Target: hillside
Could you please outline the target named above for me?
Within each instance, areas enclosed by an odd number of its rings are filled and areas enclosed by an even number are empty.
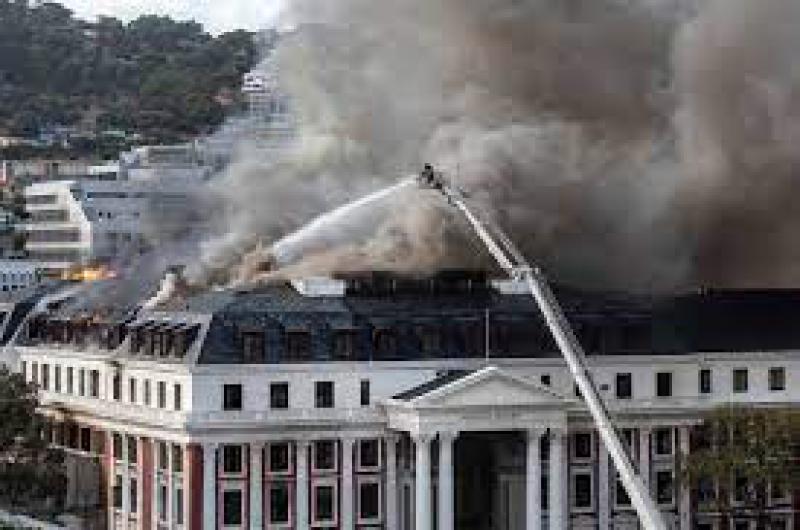
[[[206,131],[220,122],[227,111],[235,110],[238,103],[241,75],[254,65],[257,56],[252,33],[236,31],[214,37],[205,32],[202,26],[193,22],[177,22],[165,17],[146,16],[125,24],[113,18],[101,18],[96,24],[76,19],[69,10],[56,3],[44,3],[34,7],[20,1],[0,0],[0,136],[35,137],[45,131],[67,126],[90,138],[105,131],[123,131],[149,141],[167,142],[180,140]]]

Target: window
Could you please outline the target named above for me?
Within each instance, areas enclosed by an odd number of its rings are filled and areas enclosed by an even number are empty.
[[[60,393],[62,389],[61,370],[61,365],[54,365],[54,392]]]
[[[336,471],[336,443],[332,440],[320,440],[313,443],[313,462],[315,471]]]
[[[80,429],[80,435],[79,433],[80,440],[79,442],[81,451],[86,452],[91,452],[91,429],[87,427]]]
[[[573,476],[573,500],[575,508],[592,508],[592,476],[590,472],[576,472]]]
[[[127,439],[128,454],[127,456],[129,464],[137,464],[138,454],[137,438],[130,436],[128,436]]]
[[[269,445],[269,458],[268,469],[270,474],[288,474],[290,471],[291,460],[290,455],[290,447],[289,443],[273,443]]]
[[[137,400],[137,388],[136,379],[130,377],[129,382],[129,402],[135,404]]]
[[[313,489],[313,519],[314,523],[335,523],[336,519],[335,505],[336,501],[335,483],[324,484],[316,484]]]
[[[659,397],[672,397],[672,372],[658,372],[656,375],[656,395]]]
[[[655,432],[655,452],[657,456],[668,456],[673,454],[673,433],[672,429],[657,429]]]
[[[785,373],[785,369],[782,367],[774,367],[769,369],[768,375],[769,391],[782,391],[786,389]]]
[[[710,369],[701,369],[699,372],[699,394],[710,394],[712,391],[712,373]]]
[[[123,480],[121,475],[115,475],[113,490],[113,505],[115,509],[122,509],[122,504],[123,490],[122,492],[123,484]]]
[[[112,381],[112,396],[115,401],[119,401],[121,398],[121,376],[118,374],[114,374]]]
[[[179,473],[183,471],[183,453],[182,448],[178,445],[172,445],[172,472]]]
[[[286,382],[270,383],[270,408],[275,409],[288,409],[289,405],[289,384]]]
[[[289,484],[285,482],[279,482],[277,483],[271,483],[270,487],[268,500],[269,504],[269,522],[272,524],[290,524],[290,501]]]
[[[618,477],[616,481],[615,494],[615,502],[616,506],[621,507],[626,507],[631,505],[631,502],[622,482]]]
[[[138,486],[136,478],[132,477],[129,482],[130,504],[130,512],[133,514],[137,513],[138,505]]]
[[[38,384],[39,382],[39,366],[37,362],[32,362],[31,365],[32,376],[31,379],[33,383]]]
[[[150,380],[145,380],[144,383],[144,403],[147,407],[151,405],[151,384]]]
[[[173,396],[174,400],[174,411],[182,411],[182,388],[180,384],[174,384],[173,390],[174,390]]]
[[[263,332],[244,332],[242,335],[243,359],[245,363],[254,363],[263,362],[265,357],[265,338]]]
[[[242,446],[238,445],[224,445],[222,449],[223,457],[223,473],[228,474],[241,474],[243,470],[243,453]]]
[[[123,451],[122,446],[122,439],[121,435],[117,434],[113,434],[112,439],[112,452],[114,460],[121,461],[123,456],[122,451]]]
[[[184,506],[183,489],[179,487],[174,490],[174,520],[177,525],[184,525]]]
[[[169,469],[168,454],[168,447],[167,443],[163,442],[158,442],[158,469],[162,471],[166,471]]]
[[[379,519],[381,515],[380,507],[381,503],[380,494],[380,484],[376,479],[364,480],[359,483],[358,494],[358,516],[360,522],[369,521],[374,521]]]
[[[21,376],[22,374],[24,380],[28,382],[27,369],[27,362],[25,361],[21,361]]]
[[[739,393],[743,393],[748,391],[748,373],[747,369],[733,369],[733,392]]]
[[[49,364],[44,363],[41,365],[42,373],[42,387],[45,391],[49,391],[50,384],[50,368]]]
[[[329,381],[319,381],[315,383],[315,406],[318,408],[334,408],[334,383]]]
[[[672,504],[673,500],[673,475],[671,470],[660,470],[656,472],[656,498],[658,504]]]
[[[160,380],[157,384],[157,406],[162,409],[166,408],[166,383]]]
[[[242,384],[225,384],[223,387],[223,410],[227,411],[242,410]]]
[[[540,376],[540,378],[541,384],[545,386],[550,386],[551,384],[551,376],[548,374],[544,374]]]
[[[286,333],[286,347],[287,359],[292,360],[300,361],[310,359],[311,355],[311,334],[307,331],[290,331]]]
[[[73,379],[74,375],[74,370],[72,367],[68,367],[66,373],[66,386],[68,394],[74,394],[74,383]]]
[[[100,375],[98,370],[90,370],[90,396],[94,398],[99,398]]]
[[[616,375],[616,397],[620,399],[630,399],[632,396],[632,373],[620,373]]]
[[[230,525],[237,526],[242,524],[242,504],[243,496],[241,490],[225,490],[223,493],[223,525]]]
[[[156,509],[158,513],[158,521],[167,521],[167,484],[160,484],[158,487],[158,497]]]
[[[360,380],[360,405],[363,407],[370,405],[370,380]]]
[[[354,330],[336,330],[333,335],[333,357],[337,360],[351,360],[355,357],[357,334]]]
[[[380,455],[380,441],[376,439],[370,439],[368,440],[359,440],[358,445],[358,467],[362,470],[374,470],[380,467],[381,462]]]
[[[573,457],[576,459],[592,459],[592,434],[587,432],[585,433],[576,433],[573,437]]]

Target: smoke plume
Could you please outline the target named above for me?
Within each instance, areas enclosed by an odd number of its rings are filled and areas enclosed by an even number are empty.
[[[297,128],[297,142],[282,154],[246,149],[215,187],[224,211],[217,237],[207,240],[200,265],[189,272],[195,281],[250,281],[260,275],[271,244],[329,209],[393,183],[428,161],[441,167],[508,231],[526,254],[558,281],[589,287],[660,290],[697,286],[780,286],[800,284],[800,262],[791,238],[800,226],[800,209],[793,208],[800,158],[800,32],[800,4],[793,0],[707,0],[703,2],[592,0],[406,0],[385,3],[368,0],[293,0],[286,14],[295,31],[283,36],[270,62],[290,97]],[[373,210],[310,236],[318,238],[308,252],[279,272],[289,275],[376,268],[421,272],[445,266],[489,265],[490,261],[454,214],[428,193],[405,190]]]

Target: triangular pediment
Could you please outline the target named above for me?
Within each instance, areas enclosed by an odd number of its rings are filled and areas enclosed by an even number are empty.
[[[465,376],[414,398],[409,404],[415,407],[459,407],[514,406],[526,405],[537,406],[561,406],[571,401],[553,392],[548,388],[495,367],[488,367]]]

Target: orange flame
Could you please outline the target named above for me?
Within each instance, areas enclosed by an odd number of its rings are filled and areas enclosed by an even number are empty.
[[[99,266],[97,267],[88,267],[72,269],[62,272],[61,278],[66,281],[87,282],[93,282],[103,280],[112,279],[117,277],[117,272],[104,266]]]

